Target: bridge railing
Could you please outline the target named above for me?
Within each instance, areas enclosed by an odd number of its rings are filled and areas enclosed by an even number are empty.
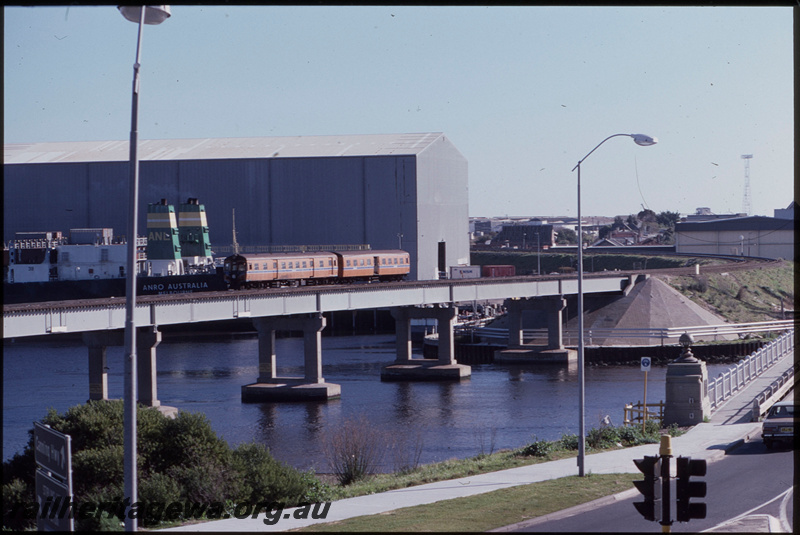
[[[771,343],[760,348],[726,372],[721,372],[717,378],[709,380],[708,389],[711,411],[715,410],[726,400],[742,389],[751,381],[760,375],[779,360],[794,350],[794,330],[791,329],[780,336]]]
[[[621,339],[649,339],[657,341],[663,346],[665,342],[672,342],[677,343],[679,336],[685,332],[696,337],[700,336],[707,337],[713,336],[715,340],[720,336],[740,335],[771,332],[781,332],[794,328],[794,320],[778,320],[761,322],[664,328],[607,328],[585,329],[584,341],[589,345],[594,345],[595,341],[601,341],[608,338]],[[487,340],[496,340],[501,343],[505,343],[508,339],[508,329],[487,327],[474,328],[473,334]],[[527,343],[536,340],[546,340],[548,335],[548,329],[523,329],[523,341]],[[577,344],[577,329],[564,329],[563,334],[564,342],[568,345]],[[457,334],[465,334],[470,333],[471,326],[464,326],[456,328]]]

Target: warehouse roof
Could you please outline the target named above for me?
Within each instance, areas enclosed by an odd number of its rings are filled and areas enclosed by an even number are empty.
[[[182,139],[156,140],[140,140],[138,151],[140,160],[245,159],[252,158],[361,156],[388,155],[417,155],[438,140],[444,139],[443,133],[414,133],[408,134],[344,135],[318,136]],[[53,142],[4,145],[4,164],[50,163],[61,162],[94,162],[125,161],[129,160],[129,141],[95,141],[91,142]]]
[[[726,219],[720,219],[697,222],[682,222],[676,223],[675,232],[702,231],[728,231],[761,230],[792,230],[794,226],[793,220],[774,218],[763,216],[751,216]]]

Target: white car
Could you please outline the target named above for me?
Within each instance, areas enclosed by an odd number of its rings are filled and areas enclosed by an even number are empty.
[[[785,442],[792,443],[794,438],[794,401],[781,401],[773,405],[769,410],[763,423],[762,432],[762,438],[766,447],[771,448],[774,442]]]

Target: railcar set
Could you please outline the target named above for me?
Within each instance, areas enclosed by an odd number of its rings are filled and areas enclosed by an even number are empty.
[[[296,253],[252,254],[234,254],[224,260],[223,271],[226,284],[232,289],[236,290],[240,289],[363,282],[377,282],[400,281],[410,273],[410,253],[400,250],[368,250],[363,251]]]

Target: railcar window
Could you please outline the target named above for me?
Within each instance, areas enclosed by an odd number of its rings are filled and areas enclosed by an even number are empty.
[[[286,262],[281,262],[281,269],[286,269]]]
[[[346,266],[349,267],[351,266],[351,261],[349,260],[346,261]]]
[[[308,262],[304,261],[303,260],[302,265],[303,268],[307,268],[307,263]]]

